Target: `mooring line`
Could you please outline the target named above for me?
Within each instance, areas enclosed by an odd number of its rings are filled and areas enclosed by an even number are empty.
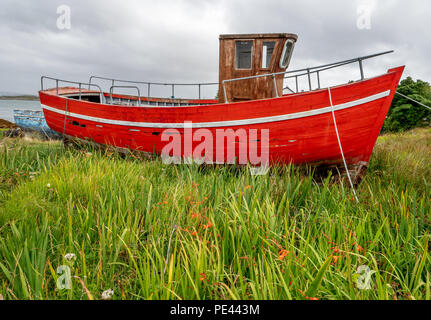
[[[63,136],[63,144],[64,142],[65,136],[66,122],[68,107],[68,98],[66,98],[66,107],[64,121]]]
[[[431,110],[431,107],[428,106],[420,102],[405,95],[400,93],[401,92],[396,91],[397,94],[401,96],[418,104],[426,108]]]
[[[328,86],[329,97],[330,101],[330,104],[332,108],[332,115],[334,123],[334,125],[338,141],[339,146],[343,161],[350,185],[352,189],[357,203],[359,203],[359,200],[357,196],[356,191],[352,182],[350,174],[348,168],[345,158],[340,138],[337,125],[332,98],[331,90]]]

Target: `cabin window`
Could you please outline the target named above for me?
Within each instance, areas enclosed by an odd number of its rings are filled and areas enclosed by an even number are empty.
[[[280,61],[280,68],[284,69],[288,67],[290,63],[290,62],[294,47],[294,43],[295,44],[293,40],[287,40],[283,49],[282,55]]]
[[[236,44],[236,69],[251,69],[252,63],[252,50],[253,42],[251,41],[237,41]]]
[[[270,66],[272,56],[274,51],[275,43],[276,42],[265,42],[263,43],[262,52],[262,68],[269,68]]]

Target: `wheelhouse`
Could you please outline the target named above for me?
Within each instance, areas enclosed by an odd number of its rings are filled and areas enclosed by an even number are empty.
[[[274,97],[274,89],[277,90],[277,94],[282,95],[283,87],[283,75],[279,75],[274,78],[266,77],[246,79],[248,77],[279,72],[283,72],[288,68],[298,36],[297,35],[288,33],[272,33],[270,34],[242,34],[220,35],[219,84],[219,93],[218,97],[220,103],[225,102],[225,90],[230,102],[261,99]],[[246,78],[240,81],[228,83],[223,89],[222,85],[223,81],[238,78]],[[274,86],[274,80],[276,83],[276,89]]]

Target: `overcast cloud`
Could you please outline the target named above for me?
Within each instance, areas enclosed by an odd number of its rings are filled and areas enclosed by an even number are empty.
[[[290,68],[306,67],[388,50],[395,50],[396,53],[365,63],[366,76],[372,76],[399,65],[407,65],[405,75],[431,82],[431,67],[430,63],[431,41],[427,33],[431,14],[431,2],[426,0],[381,0],[377,1],[365,0],[350,1],[342,0],[269,0],[219,1],[193,0],[151,1],[125,0],[121,1],[93,0],[52,0],[42,1],[0,0],[0,91],[36,94],[40,86],[40,75],[47,75],[88,82],[88,77],[93,74],[146,81],[177,82],[218,82],[218,35],[226,33],[251,33],[284,32],[296,33],[299,37]],[[58,5],[68,5],[71,9],[71,30],[61,30],[57,29],[57,9]],[[364,5],[371,9],[371,29],[361,29],[357,28],[358,8]],[[340,75],[330,73],[325,80],[331,83],[346,78],[353,79],[359,75],[357,70],[350,66]]]

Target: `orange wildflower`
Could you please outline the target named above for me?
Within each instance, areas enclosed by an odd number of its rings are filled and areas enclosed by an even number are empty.
[[[340,256],[333,256],[333,257],[334,262],[332,263],[336,264]]]
[[[200,279],[202,282],[203,284],[206,280],[206,282],[209,282],[209,280],[206,274],[204,273],[200,273],[200,277],[201,275]]]
[[[283,260],[287,255],[289,252],[287,250],[283,249],[279,251],[279,258],[282,262]]]
[[[205,225],[204,226],[203,228],[206,229],[213,227],[213,224],[209,222]]]
[[[314,297],[309,297],[304,294],[301,290],[298,290],[304,298],[308,300],[312,300],[314,301],[319,300],[318,298]]]

